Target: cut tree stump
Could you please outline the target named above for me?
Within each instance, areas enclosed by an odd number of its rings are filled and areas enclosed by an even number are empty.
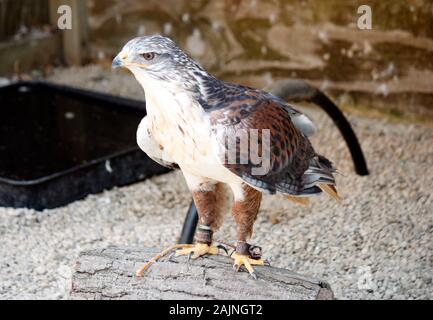
[[[74,269],[70,298],[75,299],[221,299],[229,300],[240,299],[291,299],[300,300],[333,299],[333,292],[327,283],[316,279],[303,276],[284,269],[265,266],[254,266],[258,279],[254,280],[247,272],[234,272],[232,266],[233,260],[222,251],[222,255],[201,257],[196,260],[189,260],[186,256],[176,257],[168,255],[151,266],[141,278],[135,276],[135,271],[148,261],[159,251],[155,249],[142,249],[114,246],[103,249],[99,249],[82,252],[79,256]]]

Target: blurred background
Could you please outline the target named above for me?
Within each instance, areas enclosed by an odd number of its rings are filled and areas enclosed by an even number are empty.
[[[58,1],[54,0],[0,0],[0,76],[25,75],[33,77],[40,72],[45,75],[54,67],[66,63],[78,65],[88,63],[109,67],[112,58],[127,41],[135,36],[158,33],[169,36],[205,67],[220,78],[262,88],[268,87],[278,79],[290,77],[306,79],[337,97],[342,106],[358,104],[358,108],[379,110],[396,117],[407,116],[425,119],[433,116],[433,67],[433,4],[431,0],[359,1],[327,0],[220,0],[216,1],[202,0],[123,0]],[[59,31],[56,25],[59,17],[57,10],[59,5],[69,3],[77,14],[72,31]],[[356,9],[363,4],[370,5],[372,12],[372,30],[360,30],[356,27],[359,16]],[[62,45],[61,33],[73,39]]]

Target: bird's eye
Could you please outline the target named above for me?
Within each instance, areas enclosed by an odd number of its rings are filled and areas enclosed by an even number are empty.
[[[150,60],[154,59],[155,55],[155,53],[151,52],[146,52],[148,53],[143,53],[142,56],[145,60]]]

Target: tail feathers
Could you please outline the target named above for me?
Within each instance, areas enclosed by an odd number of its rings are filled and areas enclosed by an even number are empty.
[[[342,199],[339,195],[335,187],[335,179],[333,173],[335,173],[336,169],[328,159],[320,155],[312,159],[309,167],[306,171],[303,177],[304,188],[310,188],[314,186],[318,187],[333,198],[338,201],[342,201]]]
[[[343,199],[339,196],[337,191],[334,185],[324,184],[318,184],[318,187],[323,191],[333,198],[339,202],[343,201],[341,200]]]
[[[323,156],[318,155],[310,160],[308,169],[304,173],[302,177],[298,179],[288,179],[275,184],[275,191],[285,194],[288,200],[295,202],[299,204],[307,205],[309,201],[308,197],[325,192],[337,201],[342,201],[342,198],[339,196],[335,186],[336,185],[334,175],[333,175],[336,171],[331,162]]]
[[[330,162],[330,161],[325,158],[320,156],[312,159],[309,168],[304,172],[303,180],[304,188],[309,188],[316,185],[321,184],[326,184],[335,185],[335,179],[333,175],[335,169]]]
[[[318,162],[320,163],[322,167],[326,167],[328,169],[332,172],[336,172],[336,168],[333,166],[332,162],[323,156],[319,155],[317,155]]]
[[[303,197],[299,197],[288,195],[286,195],[287,199],[298,204],[304,205],[308,205],[310,202],[309,198]]]

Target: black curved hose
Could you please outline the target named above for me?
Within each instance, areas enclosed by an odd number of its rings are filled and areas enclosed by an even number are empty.
[[[192,244],[198,221],[198,216],[196,207],[194,201],[192,200],[185,219],[182,229],[180,238],[178,243],[183,244]]]
[[[346,118],[337,106],[325,95],[318,90],[316,94],[311,101],[316,104],[320,106],[332,119],[340,131],[342,135],[345,140],[351,154],[355,169],[356,173],[362,176],[368,175],[369,173],[364,155],[359,142],[350,124]]]

